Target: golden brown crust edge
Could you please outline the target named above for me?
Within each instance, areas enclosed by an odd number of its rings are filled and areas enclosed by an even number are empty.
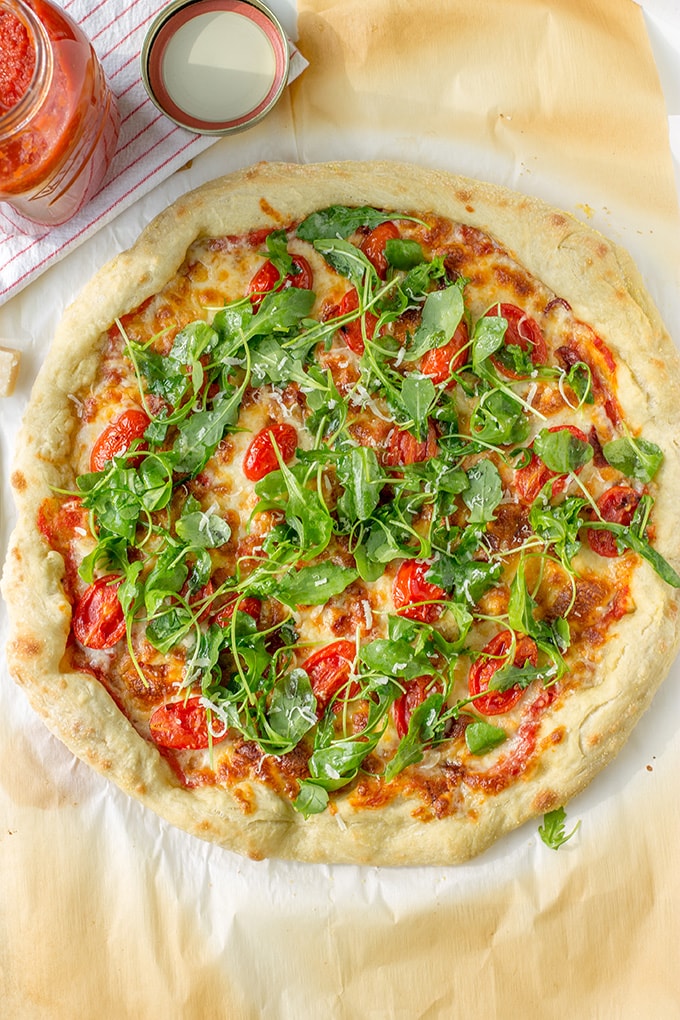
[[[175,825],[251,857],[277,856],[305,860],[387,865],[459,863],[471,857],[528,818],[567,801],[619,752],[668,670],[678,649],[678,596],[643,565],[635,575],[636,614],[619,622],[617,643],[606,646],[586,714],[572,702],[563,713],[568,739],[548,753],[532,777],[492,798],[476,821],[456,819],[416,824],[405,804],[393,803],[388,810],[355,812],[341,797],[336,816],[329,813],[306,820],[266,791],[258,791],[257,808],[247,815],[232,797],[217,789],[185,790],[179,787],[165,760],[126,722],[101,685],[85,674],[60,672],[71,611],[60,587],[61,559],[40,541],[34,523],[38,507],[53,485],[73,485],[66,458],[76,421],[69,393],[88,383],[97,368],[97,339],[113,320],[159,290],[182,262],[187,248],[197,237],[243,232],[267,225],[282,225],[330,203],[363,204],[441,214],[487,231],[513,252],[524,266],[570,303],[576,315],[593,325],[623,365],[619,371],[619,395],[629,422],[666,451],[656,511],[658,548],[677,567],[675,516],[680,494],[680,367],[678,355],[629,256],[589,227],[535,199],[469,179],[398,163],[342,163],[312,165],[264,164],[214,181],[181,198],[149,225],[132,248],[101,269],[66,312],[34,388],[17,447],[13,484],[18,516],[1,584],[10,611],[9,665],[37,712],[73,752]]]

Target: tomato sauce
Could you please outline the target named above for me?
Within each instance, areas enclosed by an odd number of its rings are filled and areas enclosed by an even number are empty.
[[[30,233],[31,222],[46,226],[61,224],[73,216],[99,189],[115,149],[119,128],[119,115],[95,53],[83,32],[61,9],[46,0],[13,0],[10,11],[0,13],[0,49],[3,53],[3,66],[0,72],[0,201],[8,201],[27,223],[12,217],[11,222]]]
[[[0,49],[3,55],[3,60],[0,66],[0,111],[4,112],[14,107],[28,89],[35,69],[35,52],[30,43],[25,26],[12,13],[0,11]]]

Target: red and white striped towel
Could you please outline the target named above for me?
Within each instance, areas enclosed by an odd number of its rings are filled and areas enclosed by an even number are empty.
[[[6,216],[0,216],[0,303],[5,302],[38,275],[110,221],[125,208],[215,142],[216,137],[193,134],[177,126],[158,110],[148,97],[141,79],[140,54],[146,32],[159,11],[168,4],[166,0],[94,0],[56,0],[82,26],[100,59],[111,87],[118,100],[122,123],[116,154],[101,190],[75,218],[36,237],[13,231]],[[291,43],[290,81],[303,70],[307,63]],[[12,209],[4,208],[10,216]]]

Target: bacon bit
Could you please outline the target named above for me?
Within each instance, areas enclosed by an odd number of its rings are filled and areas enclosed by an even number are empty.
[[[594,466],[598,468],[603,468],[607,466],[607,462],[604,456],[602,448],[596,428],[592,426],[588,435],[588,441],[594,451],[593,462]]]
[[[556,297],[547,303],[544,309],[544,314],[547,314],[557,307],[561,307],[568,311],[571,311],[571,305],[564,299],[560,297]]]
[[[556,355],[565,368],[572,368],[574,365],[583,360],[578,350],[565,345],[556,349]]]
[[[518,503],[501,503],[496,509],[494,519],[488,524],[487,531],[489,545],[493,551],[516,547],[529,538],[533,532],[528,519],[528,508]]]
[[[492,240],[487,234],[467,225],[461,225],[459,231],[468,252],[476,256],[487,255],[494,251],[494,246]]]

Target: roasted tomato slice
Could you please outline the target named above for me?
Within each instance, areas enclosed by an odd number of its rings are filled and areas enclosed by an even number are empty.
[[[313,272],[309,263],[305,257],[297,254],[292,256],[292,264],[296,268],[282,278],[280,273],[272,261],[268,260],[260,267],[250,280],[246,292],[251,299],[251,303],[255,312],[258,310],[266,294],[272,291],[276,291],[293,287],[298,289],[311,290],[313,283]]]
[[[123,610],[118,597],[118,589],[122,579],[117,575],[111,574],[99,578],[90,584],[74,607],[72,619],[72,630],[75,637],[81,645],[94,649],[105,649],[111,647],[124,637],[126,628]]]
[[[458,372],[466,363],[468,359],[468,349],[469,335],[466,323],[461,321],[456,329],[452,338],[443,346],[427,351],[422,358],[420,366],[422,373],[431,378],[437,385],[448,381],[448,386],[452,388],[455,384],[455,380],[450,378],[453,372]]]
[[[342,325],[338,331],[351,351],[356,354],[361,355],[364,351],[364,335],[362,327],[362,317],[360,316]],[[356,288],[352,288],[345,293],[338,306],[336,314],[341,317],[357,310],[359,306],[359,300]],[[372,312],[366,311],[363,316],[366,335],[369,340],[373,338],[378,319]]]
[[[545,364],[547,360],[547,346],[540,326],[520,308],[514,304],[503,303],[494,306],[485,314],[494,316],[499,315],[506,319],[507,327],[504,339],[504,347],[517,346],[529,355],[533,364],[538,365]],[[517,379],[525,377],[516,371],[512,364],[511,358],[500,349],[490,358],[498,370],[508,377]]]
[[[90,468],[92,472],[102,471],[113,458],[126,452],[135,440],[141,439],[146,429],[150,423],[150,419],[144,411],[138,408],[132,408],[122,413],[114,422],[108,425],[99,436],[93,446],[90,459]],[[131,466],[137,466],[143,457],[132,457],[129,462]],[[144,444],[140,444],[139,449],[145,450]]]
[[[437,443],[437,435],[434,425],[430,420],[428,424],[428,434],[426,440],[420,440],[407,430],[394,427],[389,434],[387,451],[385,457],[385,463],[392,466],[406,465],[426,461],[436,456],[438,448]]]
[[[218,722],[218,735],[210,735],[208,724],[208,714],[199,697],[194,697],[186,701],[171,702],[157,708],[152,714],[149,721],[151,735],[156,744],[164,748],[179,749],[204,749],[225,739],[227,731],[222,732],[222,725]]]
[[[275,443],[284,462],[288,463],[294,456],[297,446],[298,435],[294,426],[286,423],[275,423],[260,430],[251,441],[244,456],[243,463],[244,473],[249,480],[256,481],[278,468],[279,464],[274,445]]]
[[[468,679],[469,692],[471,696],[487,690],[493,675],[506,663],[512,643],[512,631],[506,629],[492,637],[470,668]],[[494,691],[476,698],[472,703],[472,708],[487,716],[506,713],[519,701],[525,690],[516,685],[505,691]],[[528,663],[537,666],[538,652],[535,640],[525,635],[516,635],[514,665],[520,667]]]
[[[603,520],[610,523],[630,525],[641,497],[632,487],[625,485],[616,485],[604,492],[597,501],[598,510]],[[605,530],[587,529],[587,540],[590,548],[600,556],[614,558],[620,555],[617,546],[615,534]]]
[[[394,580],[392,592],[394,604],[398,615],[430,624],[442,614],[443,607],[436,602],[445,598],[445,591],[437,585],[424,579],[430,565],[427,561],[411,559],[402,563]]]
[[[406,682],[404,686],[404,693],[399,696],[392,705],[392,713],[398,736],[402,738],[407,733],[411,716],[415,710],[430,694],[439,689],[433,682],[433,678],[428,675],[423,675]]]
[[[554,479],[551,495],[556,496],[562,491],[568,476],[557,473],[548,468],[532,450],[531,458],[528,464],[516,471],[515,476],[515,485],[520,502],[529,506],[538,496],[542,488],[550,479]],[[584,432],[575,426],[569,425],[553,426],[547,431],[554,432],[566,430],[583,442],[588,443],[588,437]],[[580,473],[580,467],[575,473]]]
[[[388,263],[385,254],[385,247],[388,240],[393,240],[399,238],[399,231],[395,223],[391,221],[387,221],[374,228],[365,238],[360,245],[361,250],[371,263],[381,279],[385,279],[388,267]]]
[[[334,696],[348,684],[356,654],[356,647],[354,643],[345,639],[339,640],[319,649],[302,663],[302,667],[308,674],[313,692],[317,700],[317,713],[321,716]],[[349,691],[350,698],[356,694],[357,686],[352,684]]]

